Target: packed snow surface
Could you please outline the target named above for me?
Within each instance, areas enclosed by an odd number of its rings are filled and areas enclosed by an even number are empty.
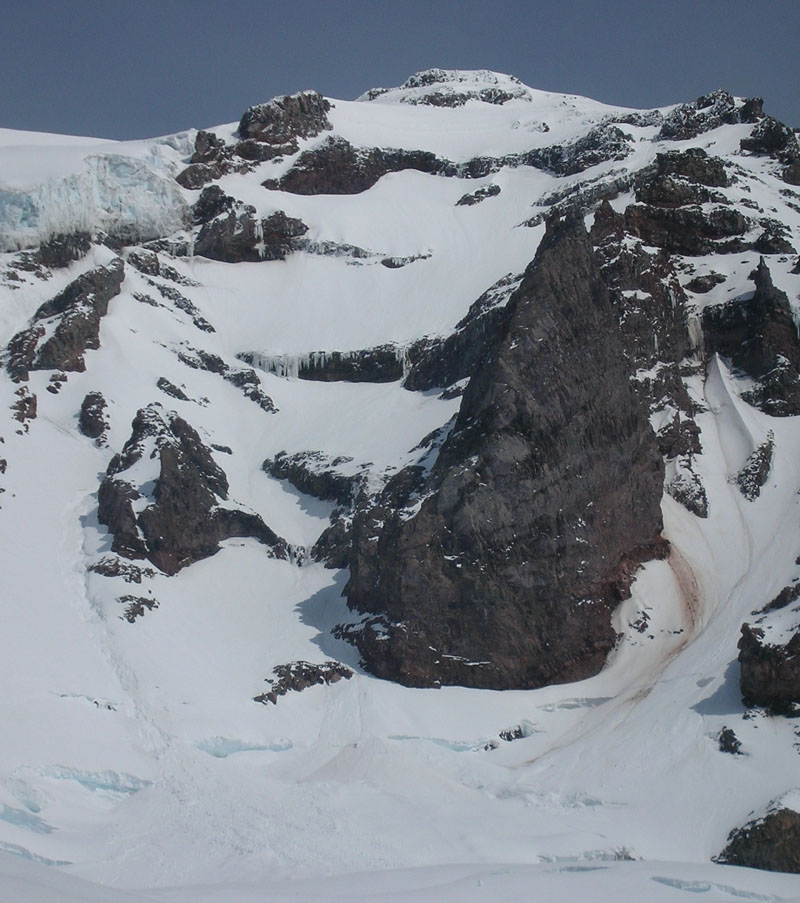
[[[354,648],[331,635],[332,627],[353,619],[341,595],[348,574],[308,561],[302,553],[325,529],[332,508],[265,474],[261,462],[278,454],[318,451],[377,481],[416,458],[415,446],[455,415],[460,402],[387,384],[321,383],[258,372],[279,413],[268,415],[217,375],[185,366],[177,352],[199,347],[238,367],[237,353],[298,357],[316,352],[351,351],[449,333],[484,290],[530,263],[545,228],[519,225],[545,208],[541,198],[566,185],[643,167],[661,150],[654,127],[625,125],[634,149],[627,159],[562,178],[529,167],[507,168],[477,182],[407,171],[389,175],[360,195],[307,197],[263,190],[260,183],[290,167],[290,158],[222,178],[221,188],[267,215],[279,208],[309,224],[309,237],[415,260],[400,268],[299,251],[283,261],[231,265],[189,256],[169,261],[188,284],[177,286],[217,331],[203,332],[131,266],[101,325],[101,348],[53,394],[47,372],[30,373],[40,412],[27,431],[10,418],[1,424],[0,516],[3,630],[0,634],[0,897],[28,902],[418,901],[548,900],[554,901],[800,900],[800,879],[712,864],[731,830],[798,785],[797,722],[747,713],[740,701],[736,644],[741,624],[798,576],[800,501],[800,421],[767,417],[741,401],[739,382],[720,360],[692,386],[704,448],[696,463],[708,493],[711,516],[701,521],[665,495],[662,510],[672,555],[644,566],[614,620],[622,638],[603,671],[589,680],[532,691],[411,690],[364,674]],[[98,480],[128,437],[136,410],[154,400],[169,405],[197,429],[227,473],[231,500],[257,511],[297,552],[288,560],[272,559],[252,540],[228,540],[220,552],[170,577],[154,572],[135,584],[87,570],[110,554],[111,538],[97,520]],[[57,231],[129,228],[143,241],[182,230],[196,196],[173,181],[192,153],[193,133],[150,141],[114,143],[0,130],[0,250],[0,265]],[[515,95],[504,105],[476,100],[446,109],[409,102],[438,87],[411,84],[357,102],[331,101],[333,130],[356,145],[431,150],[456,162],[575,140],[615,110],[585,98],[535,91],[504,75],[443,72],[447,91],[501,88]],[[114,258],[99,246],[64,270],[0,284],[0,337],[4,346],[40,306],[80,273]],[[276,705],[253,702],[280,663],[334,660],[352,667],[353,678],[281,696]],[[755,202],[773,209],[800,240],[800,214],[787,207],[767,162],[738,159]],[[772,430],[775,450],[770,476],[756,501],[747,501],[729,479]],[[753,290],[747,279],[759,256],[747,253],[694,261],[728,277],[703,304]],[[110,421],[106,445],[95,446],[77,431],[77,412],[88,391],[103,391]],[[733,154],[749,126],[732,126],[677,144]],[[772,266],[773,277],[796,307],[800,284],[789,259]],[[130,624],[119,600],[130,594],[159,602]],[[462,194],[491,183],[503,191],[474,206],[455,206]],[[745,755],[721,754],[717,735],[733,726]],[[155,385],[160,376],[181,388],[189,400],[166,398]],[[2,375],[0,407],[10,409],[18,387]],[[520,728],[512,743],[499,734]]]

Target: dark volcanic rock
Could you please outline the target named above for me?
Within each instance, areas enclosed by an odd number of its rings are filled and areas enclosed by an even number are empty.
[[[22,386],[14,392],[17,400],[11,405],[12,417],[23,426],[24,432],[28,432],[29,428],[28,420],[36,419],[38,405],[37,396],[29,391],[27,386]]]
[[[743,251],[750,246],[740,238],[748,229],[749,221],[741,212],[727,207],[717,207],[709,211],[696,207],[680,207],[674,208],[644,204],[635,204],[628,207],[625,212],[625,226],[628,231],[648,244],[661,248],[670,253],[692,256]]]
[[[256,371],[249,369],[238,369],[228,368],[223,378],[241,390],[245,397],[256,403],[267,413],[273,413],[277,410],[271,398],[264,393],[261,387],[261,382]]]
[[[687,283],[686,288],[693,293],[702,294],[708,293],[716,286],[726,281],[726,276],[718,273],[710,273],[703,275],[697,276]]]
[[[760,628],[751,628],[746,622],[741,629],[742,634],[739,641],[740,687],[744,703],[748,706],[761,706],[778,713],[789,713],[800,701],[800,631],[794,634],[786,645],[774,645],[763,642],[764,634]]]
[[[320,352],[308,354],[307,361],[302,361],[298,369],[298,378],[310,380],[330,382],[335,381],[384,383],[399,380],[403,374],[402,358],[394,345],[387,345],[369,349],[350,352]]]
[[[225,142],[213,133],[205,130],[199,130],[196,136],[195,143],[195,151],[190,160],[189,166],[176,177],[176,181],[185,188],[192,190],[199,188],[208,182],[221,177],[233,168],[230,149],[226,147]]]
[[[699,476],[688,468],[676,474],[665,486],[665,492],[699,518],[707,518],[709,513],[709,505],[705,488]]]
[[[193,428],[175,413],[166,411],[160,404],[152,403],[138,412],[132,424],[132,434],[121,452],[112,459],[100,487],[98,518],[114,535],[112,551],[129,558],[146,558],[167,574],[173,574],[186,565],[216,553],[222,540],[234,537],[252,537],[268,546],[273,554],[282,558],[286,553],[286,544],[254,513],[219,506],[228,496],[227,478]],[[152,459],[153,478],[137,488],[123,475],[141,461]]]
[[[800,596],[800,584],[795,584],[797,585],[784,587],[775,597],[761,609],[753,614],[763,614],[782,609],[796,601]]]
[[[762,818],[751,821],[729,835],[725,849],[716,859],[717,862],[772,871],[800,874],[800,814],[791,809],[779,807]]]
[[[146,276],[159,277],[184,286],[195,286],[199,284],[183,275],[173,267],[161,260],[154,251],[142,248],[130,251],[126,261]]]
[[[225,194],[217,184],[203,189],[198,199],[193,206],[193,221],[195,225],[203,225],[234,208],[236,202],[234,198]]]
[[[274,458],[263,461],[263,470],[278,479],[286,480],[301,492],[322,500],[332,501],[348,507],[352,502],[360,481],[358,476],[345,475],[336,470],[336,466],[353,460],[348,458],[339,458],[331,460],[321,452],[303,452],[289,455],[285,452],[280,452]]]
[[[630,579],[641,561],[667,552],[660,534],[663,466],[646,414],[633,393],[612,303],[581,219],[552,222],[487,354],[471,378],[456,424],[427,477],[422,467],[407,468],[391,480],[373,506],[363,505],[354,518],[351,576],[345,592],[351,609],[376,615],[360,631],[350,632],[370,670],[379,676],[418,686],[453,684],[493,688],[530,687],[582,678],[599,671],[616,638],[609,619],[616,604],[628,595]]]
[[[602,162],[625,159],[632,150],[632,140],[616,126],[604,123],[570,144],[560,144],[502,157],[479,157],[457,164],[428,151],[378,148],[357,148],[339,136],[330,136],[323,145],[304,152],[284,176],[263,182],[264,187],[305,195],[330,194],[358,194],[370,188],[381,178],[389,173],[411,170],[439,176],[469,179],[483,178],[505,167],[531,166],[562,176],[580,173]]]
[[[619,328],[627,359],[637,372],[633,384],[636,392],[648,409],[661,423],[657,436],[658,449],[666,460],[678,458],[665,488],[670,495],[699,517],[708,516],[708,500],[700,478],[693,471],[693,456],[701,452],[700,430],[694,419],[695,409],[682,378],[681,365],[694,355],[688,327],[686,299],[671,258],[665,251],[646,247],[640,242],[632,241],[624,228],[624,215],[616,214],[606,201],[596,211],[591,236],[602,264],[602,272],[618,312]]]
[[[246,397],[258,404],[261,409],[268,413],[273,413],[277,410],[271,398],[263,391],[258,375],[254,370],[233,368],[229,366],[217,355],[193,348],[178,352],[181,362],[193,369],[200,369],[220,375],[223,379],[239,388]]]
[[[120,617],[129,623],[133,623],[147,611],[151,611],[159,607],[158,601],[154,598],[126,594],[117,599],[117,603],[125,605],[124,613]]]
[[[466,316],[457,324],[455,332],[444,338],[438,337],[422,339],[410,346],[406,353],[408,368],[404,381],[404,387],[415,392],[448,387],[472,374],[485,357],[499,326],[505,319],[503,308],[509,297],[519,285],[522,276],[508,274],[484,292],[471,306]]]
[[[498,196],[501,192],[501,187],[496,184],[492,184],[480,188],[465,194],[456,202],[456,206],[472,206],[492,197]]]
[[[308,232],[308,227],[299,219],[289,217],[282,211],[278,211],[265,218],[257,218],[254,207],[237,203],[229,212],[205,223],[200,230],[195,243],[195,254],[215,260],[234,263],[245,261],[254,262],[284,259],[294,248],[294,240]]]
[[[304,661],[297,661],[277,666],[273,670],[274,678],[267,680],[272,689],[254,697],[254,701],[265,704],[269,702],[276,704],[278,697],[284,695],[290,691],[301,691],[315,685],[329,685],[337,682],[342,679],[350,680],[353,673],[351,669],[344,665],[334,661],[329,661],[319,664],[315,664]]]
[[[299,138],[313,137],[333,127],[326,116],[331,107],[330,103],[315,91],[307,91],[296,94],[277,97],[267,103],[250,107],[241,118],[238,130],[241,139],[254,139],[259,142],[275,145],[283,145]]]
[[[527,165],[546,170],[560,176],[575,175],[603,162],[624,160],[633,150],[633,140],[614,124],[604,123],[593,128],[584,136],[569,144],[557,144],[549,147],[531,150],[516,157],[503,158],[504,165]]]
[[[225,142],[214,133],[206,130],[199,130],[196,136],[195,143],[195,151],[190,160],[191,163],[198,163],[211,164],[219,162],[225,157]]]
[[[709,187],[726,187],[730,184],[725,169],[724,160],[710,156],[702,148],[690,148],[683,152],[675,151],[664,153],[659,153],[656,158],[656,164],[659,175],[669,175],[683,177],[692,182]]]
[[[628,208],[623,216],[616,214],[607,201],[597,209],[591,235],[601,262],[604,280],[613,291],[612,299],[618,310],[618,321],[626,353],[637,369],[651,369],[660,361],[675,363],[688,356],[691,350],[686,311],[686,298],[669,254],[665,251],[645,247],[639,242],[627,241]]]
[[[550,217],[557,214],[580,213],[585,215],[596,210],[599,203],[612,200],[636,185],[637,175],[622,171],[620,175],[612,176],[602,174],[577,185],[566,185],[542,197],[539,203],[545,209],[519,224],[528,227],[534,227],[546,222]]]
[[[757,386],[745,396],[748,401],[773,416],[789,416],[800,413],[800,341],[786,294],[774,286],[768,266],[762,259],[753,274],[756,290],[751,298],[738,298],[727,303],[706,308],[703,315],[703,329],[706,351],[710,354],[715,352],[730,360],[733,366],[743,371],[757,381]]]
[[[742,149],[755,154],[772,156],[784,165],[782,176],[787,183],[795,185],[800,184],[800,142],[795,132],[783,123],[772,117],[764,117],[753,130],[750,137],[742,140],[740,144]]]
[[[250,172],[255,164],[278,158],[285,154],[292,154],[298,151],[297,137],[309,136],[313,133],[299,121],[304,117],[295,109],[293,113],[289,109],[301,95],[288,98],[278,98],[268,104],[250,108],[241,119],[255,129],[257,116],[262,115],[273,120],[272,136],[268,125],[260,137],[245,136],[234,144],[227,144],[213,133],[201,130],[197,133],[194,152],[187,167],[175,178],[184,187],[192,190],[201,188],[208,183],[232,172]],[[298,130],[296,135],[291,135],[283,142],[276,137],[281,128],[288,134],[292,131],[289,121],[293,117]],[[281,105],[284,101],[289,101],[285,109]]]
[[[169,300],[180,310],[187,314],[191,318],[194,325],[202,331],[212,333],[216,331],[214,327],[201,315],[197,307],[187,298],[173,286],[164,285],[149,279],[147,281],[157,290],[162,297]]]
[[[138,566],[114,556],[106,556],[88,567],[88,571],[108,577],[120,577],[128,583],[142,584],[142,578],[149,578],[155,576],[155,571],[151,568]]]
[[[716,187],[727,187],[729,183],[721,158],[710,157],[701,148],[692,148],[682,152],[671,152],[658,154],[654,166],[647,168],[636,176],[636,197],[638,201],[665,207],[676,207],[688,204],[700,204],[712,202],[727,203],[725,196],[709,189]]]
[[[759,98],[752,98],[739,105],[733,96],[723,91],[716,91],[698,98],[694,103],[681,104],[668,114],[657,137],[658,140],[687,140],[725,124],[734,124],[746,122],[756,122],[763,117],[762,103]]]
[[[89,233],[84,231],[77,231],[69,234],[59,233],[42,244],[37,255],[41,263],[44,267],[58,268],[66,267],[72,262],[83,258],[91,248],[91,237]]]
[[[637,189],[636,196],[637,201],[662,207],[676,207],[709,203],[727,203],[726,198],[721,194],[710,190],[687,179],[668,175],[661,175]]]
[[[223,166],[217,164],[213,165],[199,163],[195,164],[191,164],[176,176],[176,181],[183,187],[190,190],[197,190],[225,174],[226,170]]]
[[[796,250],[788,239],[789,231],[785,225],[774,220],[761,221],[765,227],[762,233],[753,244],[753,249],[760,254],[795,254]]]
[[[732,729],[725,726],[720,732],[718,739],[719,750],[728,754],[737,755],[741,755],[741,741],[736,737],[735,733]]]
[[[455,165],[427,151],[410,151],[401,149],[357,148],[339,136],[331,136],[321,146],[304,152],[285,175],[279,179],[265,181],[264,187],[282,190],[301,195],[339,194],[358,194],[370,188],[384,175],[409,169],[431,174],[455,175]]]
[[[83,435],[96,440],[103,436],[108,427],[108,422],[104,413],[107,405],[103,395],[98,391],[88,393],[84,398],[80,410],[78,424],[78,428]]]
[[[459,107],[471,100],[500,105],[517,98],[529,98],[529,92],[518,78],[509,75],[506,81],[507,87],[502,88],[496,85],[479,88],[465,83],[459,73],[452,70],[432,68],[414,74],[396,90],[432,87],[433,91],[400,97],[401,103],[441,107]],[[389,89],[375,88],[367,92],[362,99],[373,100],[387,93]],[[543,123],[542,131],[549,131],[548,127]]]
[[[341,569],[349,567],[351,542],[351,534],[350,529],[352,520],[344,510],[337,509],[331,516],[330,525],[322,532],[309,553],[314,561],[323,563],[326,567],[334,569]]]
[[[189,398],[183,390],[176,386],[170,381],[164,377],[159,377],[156,384],[159,389],[167,395],[178,400],[189,401]]]
[[[770,431],[765,441],[750,455],[742,468],[736,476],[735,481],[745,498],[751,501],[758,497],[763,486],[768,478],[771,467],[774,448],[774,433]]]
[[[27,380],[30,370],[84,371],[84,354],[86,350],[99,348],[99,330],[101,318],[106,314],[110,299],[119,293],[124,276],[124,265],[121,259],[116,259],[107,266],[97,268],[81,275],[54,298],[41,306],[34,315],[31,327],[15,335],[9,344],[7,367],[10,376],[16,381]],[[45,326],[51,334],[45,342],[39,344],[46,331]]]

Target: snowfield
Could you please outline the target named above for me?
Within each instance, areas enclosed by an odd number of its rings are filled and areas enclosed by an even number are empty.
[[[341,595],[347,576],[304,555],[326,527],[335,504],[318,500],[263,472],[264,459],[314,450],[375,482],[417,459],[419,442],[453,418],[461,401],[388,383],[314,382],[258,369],[261,386],[278,410],[268,414],[217,374],[185,365],[178,353],[200,348],[237,367],[244,352],[296,363],[313,352],[348,352],[450,333],[482,292],[508,274],[521,274],[534,255],[545,225],[524,226],[554,190],[644,167],[666,148],[652,125],[621,125],[634,144],[631,156],[562,178],[530,166],[507,167],[478,181],[397,171],[361,194],[304,196],[260,187],[289,169],[292,156],[222,177],[220,187],[266,216],[278,209],[309,224],[309,239],[358,246],[380,256],[361,260],[298,251],[285,260],[229,264],[189,255],[168,260],[187,283],[176,286],[215,331],[206,333],[131,265],[100,326],[100,344],[54,393],[49,371],[32,371],[26,388],[39,399],[36,420],[12,420],[19,386],[0,375],[0,570],[0,725],[0,898],[28,903],[189,903],[542,900],[547,901],[800,901],[799,877],[714,864],[730,832],[776,801],[800,810],[800,722],[743,708],[736,648],[742,623],[800,576],[800,419],[769,417],[740,398],[747,385],[720,359],[689,384],[704,447],[695,464],[708,496],[710,516],[701,520],[665,494],[662,507],[670,557],[644,565],[614,619],[621,638],[602,672],[589,680],[530,691],[404,688],[365,673],[354,647],[331,634],[334,626],[356,620]],[[0,130],[0,343],[4,347],[41,305],[79,275],[112,260],[116,252],[99,245],[64,269],[3,279],[16,255],[57,231],[135,229],[140,241],[185,234],[197,195],[173,181],[192,153],[195,132],[150,141],[112,142]],[[97,489],[110,460],[125,445],[136,410],[155,400],[180,414],[211,447],[230,484],[230,504],[249,508],[292,546],[292,556],[274,559],[253,539],[226,539],[220,552],[169,577],[155,570],[136,584],[89,569],[110,556],[111,537],[97,519]],[[357,146],[429,150],[457,162],[572,141],[617,110],[587,99],[537,91],[478,72],[452,89],[502,87],[522,94],[500,106],[472,99],[457,108],[414,105],[421,88],[393,89],[371,101],[331,101],[333,130]],[[800,216],[768,158],[741,156],[738,142],[753,126],[735,124],[667,147],[701,147],[741,167],[730,198],[746,196],[786,225],[795,248],[800,242]],[[692,296],[701,307],[751,292],[757,252],[693,258],[695,274],[714,271],[728,277],[708,294]],[[278,664],[343,662],[353,677],[256,703]],[[758,498],[748,501],[731,480],[770,432],[774,437],[772,468]],[[97,446],[77,430],[81,401],[99,390],[108,402],[106,444]],[[772,276],[800,320],[800,278],[789,255],[769,257]],[[797,610],[788,607],[770,620],[770,641],[784,643],[798,626]],[[130,623],[120,600],[131,594],[157,603]],[[455,206],[465,193],[492,183],[502,192],[473,206]],[[743,755],[722,754],[717,739],[724,726],[735,729]],[[399,268],[380,265],[380,258],[425,255]],[[188,399],[167,397],[155,384],[164,377]],[[301,150],[323,143],[325,134],[301,141]],[[212,130],[224,138],[236,124]]]

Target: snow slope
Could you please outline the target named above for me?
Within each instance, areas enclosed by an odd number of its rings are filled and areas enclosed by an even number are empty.
[[[0,634],[0,896],[28,901],[471,900],[679,900],[698,892],[708,901],[800,899],[798,878],[713,865],[731,830],[800,783],[797,723],[744,710],[739,695],[736,645],[741,623],[800,575],[800,421],[763,415],[739,398],[743,386],[721,360],[690,384],[705,449],[697,460],[712,512],[702,521],[665,495],[662,508],[672,556],[645,565],[615,617],[622,639],[603,672],[590,680],[532,691],[414,690],[376,679],[360,670],[356,651],[330,631],[353,618],[340,594],[347,576],[302,555],[326,527],[332,508],[265,474],[261,462],[281,452],[319,451],[376,481],[417,458],[412,449],[455,414],[460,400],[404,390],[400,383],[310,382],[259,371],[261,386],[279,411],[269,415],[215,374],[186,367],[177,352],[198,347],[235,366],[241,352],[296,358],[318,351],[349,351],[450,333],[481,293],[507,274],[521,274],[534,255],[545,226],[523,227],[553,190],[640,169],[666,148],[652,125],[622,125],[633,141],[632,155],[565,178],[523,165],[470,181],[407,171],[387,175],[368,191],[348,197],[265,192],[260,183],[289,169],[293,157],[222,177],[220,187],[266,216],[278,208],[310,225],[310,239],[360,246],[381,256],[426,256],[398,269],[303,251],[274,262],[228,264],[190,256],[168,261],[188,283],[178,287],[216,331],[205,332],[132,266],[101,324],[101,347],[53,394],[49,371],[32,371],[28,388],[38,398],[38,417],[24,425],[3,414],[0,516],[3,630]],[[290,560],[271,559],[254,540],[227,540],[219,553],[169,577],[155,572],[135,584],[87,570],[110,555],[110,536],[97,520],[97,489],[109,461],[127,440],[135,411],[154,400],[178,412],[211,444],[229,479],[231,500],[249,507],[296,549]],[[54,231],[135,229],[141,240],[182,233],[196,195],[173,182],[192,151],[193,133],[141,142],[107,143],[1,130],[0,143],[0,272]],[[572,141],[617,111],[585,98],[521,89],[521,96],[500,106],[471,100],[455,108],[414,105],[421,88],[394,89],[369,101],[331,101],[333,130],[356,145],[429,150],[458,162]],[[797,247],[800,219],[768,159],[739,155],[739,140],[753,127],[736,124],[669,147],[699,146],[736,161],[751,199],[786,225]],[[116,252],[99,245],[67,268],[0,281],[0,342],[4,346],[42,304],[78,275],[113,259]],[[280,697],[276,705],[253,702],[280,663],[334,660],[352,667],[353,678]],[[697,305],[749,292],[757,253],[693,259],[696,274],[713,270],[728,277]],[[747,501],[729,479],[772,430],[775,447],[771,476],[756,501]],[[77,430],[77,414],[88,391],[101,391],[109,404],[107,445],[96,446]],[[797,310],[800,281],[791,258],[770,258],[771,273]],[[130,593],[159,603],[129,624],[119,600]],[[734,727],[746,755],[721,754],[716,739],[724,726]],[[455,206],[462,194],[491,183],[502,193],[473,206]],[[0,410],[9,412],[19,388],[2,374]],[[183,389],[189,400],[169,399],[155,386],[160,377]],[[478,89],[499,85],[493,73],[467,76]],[[499,734],[518,728],[521,736],[508,743]]]

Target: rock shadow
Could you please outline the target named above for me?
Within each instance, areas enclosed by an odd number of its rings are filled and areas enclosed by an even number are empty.
[[[693,706],[692,709],[701,715],[741,715],[744,710],[742,702],[739,680],[740,670],[738,659],[734,659],[728,666],[723,677],[723,682],[713,693]]]

